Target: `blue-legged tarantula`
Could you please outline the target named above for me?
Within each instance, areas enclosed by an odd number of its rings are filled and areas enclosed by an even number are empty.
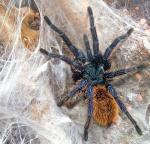
[[[50,20],[46,15],[44,18],[46,22],[55,32],[59,34],[59,35],[67,46],[74,56],[74,59],[70,59],[70,58],[64,55],[54,54],[56,53],[50,53],[44,49],[40,49],[40,52],[52,58],[57,58],[65,62],[71,66],[72,75],[73,81],[79,81],[79,84],[66,96],[62,100],[58,102],[58,106],[62,106],[69,98],[73,97],[76,93],[81,92],[84,87],[85,96],[88,100],[88,109],[87,120],[84,127],[84,139],[87,140],[88,138],[88,129],[91,122],[92,118],[100,125],[107,126],[117,121],[120,109],[127,116],[134,126],[138,134],[142,136],[142,131],[136,122],[130,114],[124,104],[118,96],[116,91],[114,87],[109,83],[109,79],[135,71],[143,69],[145,65],[141,65],[110,72],[106,71],[111,68],[110,56],[113,50],[118,44],[126,39],[130,36],[133,31],[132,28],[127,31],[127,33],[116,38],[112,43],[106,50],[103,55],[99,50],[99,44],[95,26],[94,21],[93,13],[91,7],[88,7],[87,11],[88,11],[90,23],[90,27],[93,43],[93,53],[91,50],[88,38],[86,34],[84,34],[83,38],[86,50],[86,55],[82,51],[75,47],[66,35],[50,21]]]

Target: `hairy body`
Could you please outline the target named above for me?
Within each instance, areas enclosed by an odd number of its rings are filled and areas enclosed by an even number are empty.
[[[93,105],[93,117],[96,122],[97,123],[102,126],[108,126],[112,124],[113,123],[115,123],[119,115],[119,108],[115,100],[112,95],[108,92],[104,86],[103,86],[97,85],[99,86],[95,86],[93,92],[94,92]]]

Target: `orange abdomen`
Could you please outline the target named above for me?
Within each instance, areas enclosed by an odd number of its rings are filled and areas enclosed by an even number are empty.
[[[96,86],[94,87],[94,91],[93,108],[94,108],[93,111],[93,117],[96,122],[100,125],[103,126],[107,126],[115,122],[116,122],[117,119],[119,114],[119,108],[115,100],[111,94],[107,91],[105,87],[100,86]]]

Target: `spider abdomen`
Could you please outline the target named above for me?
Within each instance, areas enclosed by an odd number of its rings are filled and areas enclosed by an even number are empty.
[[[109,94],[105,87],[99,86],[95,86],[94,89],[94,96],[93,105],[94,109],[93,113],[93,117],[96,122],[97,123],[102,126],[108,126],[112,124],[113,123],[115,123],[118,117],[119,113],[119,108],[115,100],[111,94]]]

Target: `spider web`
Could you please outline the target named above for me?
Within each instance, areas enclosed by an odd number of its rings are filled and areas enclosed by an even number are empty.
[[[35,2],[31,0],[0,0],[0,88],[0,144],[59,144],[63,142],[65,144],[84,144],[83,135],[83,130],[86,117],[86,102],[82,102],[72,109],[68,109],[64,107],[61,109],[56,106],[56,101],[66,94],[71,89],[74,84],[71,79],[71,73],[69,67],[64,63],[58,60],[48,61],[49,59],[40,54],[38,50],[42,48],[59,53],[64,53],[72,57],[67,48],[58,35],[51,30],[42,19],[43,15],[49,16],[53,22],[64,31],[71,39],[74,44],[84,51],[83,40],[83,33],[87,33],[92,45],[89,29],[89,23],[86,9],[88,5],[92,6],[95,19],[96,26],[100,44],[100,49],[103,53],[112,40],[116,37],[126,32],[129,28],[133,27],[135,32],[122,44],[118,46],[116,50],[112,55],[112,70],[123,68],[128,66],[137,65],[142,63],[149,64],[150,56],[150,27],[148,23],[148,8],[142,9],[143,15],[133,15],[133,11],[129,9],[131,7],[128,2],[118,8],[117,5],[124,2],[121,0],[108,0],[104,1],[100,0],[96,1],[92,0],[75,1],[71,0],[51,1],[53,0],[36,0]],[[94,144],[123,144],[127,143],[132,144],[148,144],[150,140],[149,124],[150,114],[148,106],[150,102],[150,80],[149,78],[150,70],[148,66],[144,71],[126,76],[117,78],[113,83],[118,92],[125,104],[144,132],[143,136],[139,137],[128,119],[123,114],[116,123],[107,129],[99,126],[93,123],[89,131],[89,140],[85,143]],[[36,38],[37,41],[33,47],[29,48],[21,36],[22,32],[22,28],[26,14],[33,11],[40,12],[41,20],[40,30],[35,35],[29,34],[34,37],[29,37],[29,42]],[[146,5],[144,2],[142,6]]]

